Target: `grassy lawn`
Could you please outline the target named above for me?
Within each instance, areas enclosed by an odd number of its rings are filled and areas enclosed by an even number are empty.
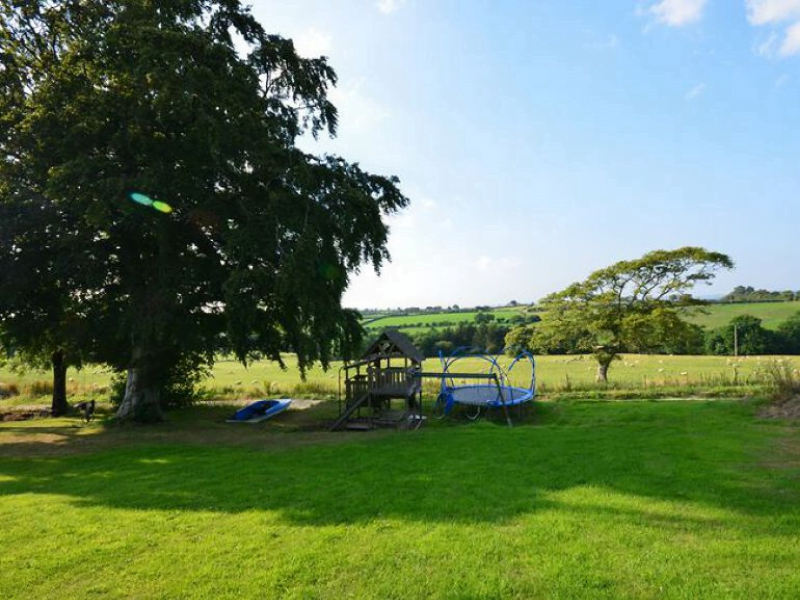
[[[332,407],[325,403],[303,414],[287,412],[285,421],[240,428],[220,424],[228,408],[204,407],[177,414],[164,426],[148,428],[114,427],[66,420],[0,424],[0,570],[0,598],[32,598],[457,598],[798,598],[800,590],[800,426],[757,419],[752,403],[675,401],[659,402],[541,404],[530,421],[511,430],[488,421],[473,425],[433,424],[412,433],[334,434],[302,431],[307,422],[329,417]]]

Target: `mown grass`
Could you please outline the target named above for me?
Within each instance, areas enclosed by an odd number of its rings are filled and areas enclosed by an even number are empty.
[[[164,426],[144,429],[92,425],[83,428],[68,420],[0,425],[0,570],[0,597],[7,599],[40,598],[456,598],[796,598],[800,593],[800,447],[797,427],[753,418],[756,406],[739,402],[682,402],[566,403],[539,405],[532,423],[509,430],[488,421],[472,425],[430,425],[418,432],[358,435],[284,432],[277,422],[260,427],[234,428],[219,424],[220,408],[199,408]]]

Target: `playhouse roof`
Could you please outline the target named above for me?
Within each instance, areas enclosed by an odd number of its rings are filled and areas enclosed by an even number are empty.
[[[364,355],[365,359],[378,354],[386,355],[395,354],[400,354],[409,358],[415,362],[420,363],[424,360],[424,356],[420,350],[416,347],[408,337],[396,330],[392,329],[388,329],[383,331],[379,337],[370,345]]]

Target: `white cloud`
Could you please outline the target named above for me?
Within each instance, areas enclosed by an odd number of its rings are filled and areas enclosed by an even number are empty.
[[[490,265],[491,265],[492,261],[488,256],[482,256],[475,262],[475,266],[478,270],[483,271],[487,270]]]
[[[364,132],[372,130],[375,126],[390,115],[389,111],[376,101],[365,94],[363,90],[366,80],[362,78],[348,83],[340,83],[339,86],[330,91],[330,99],[339,111],[340,131]]]
[[[791,77],[788,75],[781,75],[775,82],[775,87],[777,88],[781,88],[783,87],[791,81]]]
[[[417,224],[417,220],[412,210],[406,210],[388,217],[387,221],[391,228],[413,230]]]
[[[705,84],[701,83],[693,87],[685,96],[685,100],[689,101],[694,99],[701,95],[705,90]]]
[[[753,25],[777,24],[787,20],[800,19],[800,0],[746,0],[748,12],[748,18]]]
[[[755,46],[755,52],[759,55],[765,57],[770,57],[775,55],[779,38],[778,33],[772,32],[766,40],[760,43]]]
[[[762,56],[772,57],[778,55],[785,57],[800,54],[800,0],[746,0],[749,22],[756,26],[770,25],[775,26],[781,26],[789,22],[794,22],[788,26],[782,40],[778,45],[779,35],[773,31],[767,41],[757,46],[756,52]]]
[[[294,38],[294,44],[297,51],[301,56],[308,58],[316,58],[324,55],[328,55],[332,46],[332,36],[313,27],[306,30]]]
[[[430,211],[436,207],[437,205],[436,201],[429,198],[422,198],[416,201],[421,206],[424,211]]]
[[[708,0],[662,0],[649,8],[648,12],[654,16],[658,22],[674,27],[680,27],[698,21],[702,18],[704,9]]]
[[[487,256],[481,256],[475,261],[474,266],[480,271],[484,272],[490,270],[499,272],[501,271],[505,272],[517,269],[522,264],[519,259],[511,257],[502,257],[498,259],[493,259]]]
[[[376,4],[377,8],[384,14],[389,14],[396,11],[404,5],[406,0],[379,0]]]
[[[780,49],[780,54],[783,56],[789,56],[797,54],[800,54],[800,22],[797,22],[788,29],[783,43]]]

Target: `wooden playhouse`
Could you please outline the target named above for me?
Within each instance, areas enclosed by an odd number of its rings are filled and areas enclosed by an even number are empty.
[[[330,430],[349,429],[371,429],[379,427],[417,428],[422,423],[421,380],[418,375],[424,359],[423,355],[406,336],[396,330],[385,330],[370,346],[359,360],[345,364],[340,370],[339,399],[339,416]]]

